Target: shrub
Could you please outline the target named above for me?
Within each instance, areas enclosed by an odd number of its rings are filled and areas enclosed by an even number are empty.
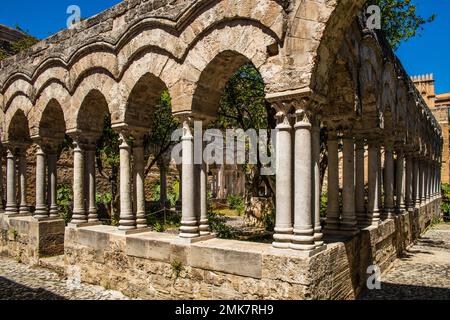
[[[445,216],[449,217],[450,215],[450,184],[443,183],[441,187],[442,197],[441,210]]]
[[[59,207],[61,217],[62,217],[66,224],[66,225],[71,221],[72,217],[72,206],[71,208],[72,200],[72,189],[67,185],[62,184],[64,185],[59,185],[57,191],[57,203]]]
[[[231,227],[226,224],[226,218],[222,216],[220,216],[213,212],[210,212],[208,215],[209,225],[212,232],[217,234],[217,237],[223,239],[234,239],[234,236],[233,236]]]
[[[242,197],[234,195],[229,195],[227,199],[228,204],[230,209],[235,210],[241,215],[245,212],[245,205],[244,200]]]

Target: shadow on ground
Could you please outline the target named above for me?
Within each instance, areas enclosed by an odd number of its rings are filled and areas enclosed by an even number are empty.
[[[366,290],[361,296],[358,300],[450,300],[450,289],[424,286],[410,285],[387,283],[383,282],[381,286],[381,290]]]
[[[55,294],[51,292],[41,288],[36,289],[28,287],[13,281],[11,281],[3,277],[0,277],[0,300],[67,300],[63,297]]]

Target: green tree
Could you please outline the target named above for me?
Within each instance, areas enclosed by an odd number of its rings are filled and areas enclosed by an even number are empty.
[[[267,145],[270,146],[270,129],[274,129],[276,125],[274,109],[265,101],[264,86],[264,82],[258,70],[251,64],[246,64],[239,69],[229,80],[225,88],[224,93],[219,104],[218,117],[217,121],[211,124],[211,127],[221,129],[239,128],[244,130],[253,129],[257,130],[264,129],[268,129],[268,138]],[[262,184],[266,185],[271,196],[274,196],[274,181],[273,177],[261,175],[262,164],[258,161],[257,165],[245,165],[246,179],[247,183],[246,190],[246,200],[259,195],[259,190]]]
[[[119,140],[119,134],[112,129],[111,124],[111,117],[109,113],[105,114],[103,131],[101,136],[97,143],[96,152],[96,158],[98,173],[110,182],[111,203],[108,209],[111,220],[119,211],[119,196],[118,187],[120,167]]]
[[[381,10],[382,29],[385,34],[387,39],[394,50],[398,48],[401,43],[417,35],[421,31],[423,30],[425,24],[435,21],[436,15],[434,14],[429,17],[423,17],[417,13],[417,7],[412,0],[369,0],[368,5],[378,5]]]
[[[159,102],[155,107],[155,108],[150,125],[150,130],[145,140],[145,145],[147,152],[154,155],[148,158],[145,174],[147,176],[159,159],[167,154],[175,143],[171,140],[172,134],[179,126],[179,121],[172,115],[171,106],[171,98],[167,89],[162,94]]]

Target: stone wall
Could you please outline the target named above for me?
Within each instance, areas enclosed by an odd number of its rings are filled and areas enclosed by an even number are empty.
[[[22,216],[10,217],[4,214],[0,214],[0,229],[1,233],[0,240],[0,254],[7,255],[21,262],[33,265],[38,263],[41,257],[59,255],[64,253],[64,240],[65,224],[63,220],[59,219],[48,219],[39,221],[30,216]]]
[[[81,277],[82,281],[103,286],[121,291],[130,296],[148,299],[353,299],[358,296],[365,284],[367,276],[366,270],[369,265],[377,264],[383,272],[388,270],[394,260],[406,248],[428,227],[433,218],[439,216],[439,199],[418,210],[397,216],[392,220],[383,221],[378,227],[370,227],[361,231],[359,235],[349,240],[328,243],[326,249],[310,257],[291,250],[280,251],[267,244],[244,242],[216,239],[193,243],[184,242],[172,235],[149,232],[132,235],[121,234],[114,228],[106,226],[97,226],[81,228],[67,228],[65,239],[65,261],[69,277]]]

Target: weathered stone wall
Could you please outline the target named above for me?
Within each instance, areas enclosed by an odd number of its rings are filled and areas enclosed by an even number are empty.
[[[439,216],[439,201],[435,201],[415,212],[410,212],[382,222],[379,227],[370,227],[361,231],[359,235],[348,241],[329,243],[325,250],[311,257],[307,257],[298,252],[275,250],[269,244],[253,243],[215,239],[191,244],[183,242],[171,235],[150,232],[126,236],[107,226],[98,226],[82,228],[67,228],[65,239],[65,253],[66,265],[69,276],[80,276],[83,281],[123,291],[127,295],[149,299],[352,299],[358,296],[365,284],[368,265],[378,264],[382,272],[387,270],[398,255],[416,239],[426,229],[433,217]]]
[[[37,264],[41,257],[58,255],[64,253],[64,240],[65,224],[63,220],[59,219],[48,219],[39,221],[30,216],[16,217],[10,217],[4,214],[0,214],[0,229],[1,233],[0,242],[0,254],[4,254],[13,257],[19,261],[30,264]]]

